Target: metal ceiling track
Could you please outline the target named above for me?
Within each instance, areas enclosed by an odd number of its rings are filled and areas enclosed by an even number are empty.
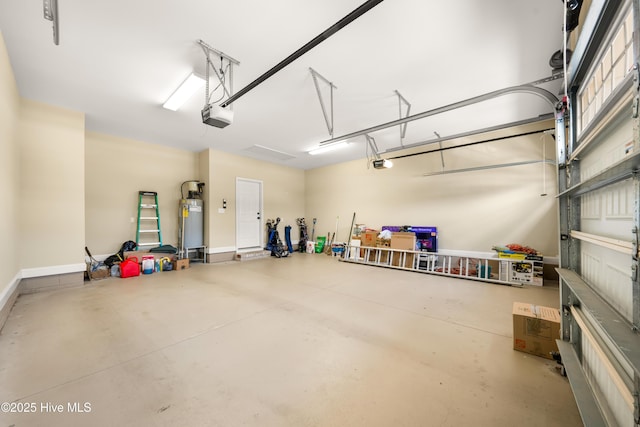
[[[552,128],[548,129],[543,129],[511,135],[496,137],[473,142],[456,145],[445,147],[441,147],[437,149],[406,154],[388,158],[392,160],[418,156],[433,153],[440,152],[462,148],[494,142],[537,134],[539,134],[550,131],[555,129]],[[449,139],[457,139],[457,136],[446,138]],[[479,131],[477,134],[485,133],[485,131]]]
[[[403,147],[395,147],[386,150],[386,154],[411,148],[415,148],[436,143],[442,148],[442,142],[478,135],[525,125],[543,122],[554,118],[553,114],[549,113],[549,114],[540,116],[533,118],[511,122],[507,123],[475,130],[442,137],[435,131],[436,139],[426,140],[407,145]]]
[[[297,59],[352,22],[382,2],[384,0],[368,0],[336,23],[327,29],[290,55],[286,58],[240,90],[220,105],[226,107],[231,104],[290,64]]]
[[[496,98],[506,95],[518,93],[525,93],[537,96],[548,102],[554,112],[559,100],[557,97],[547,90],[527,84],[505,88],[437,108],[412,115],[365,129],[347,134],[320,142],[320,146],[326,145],[372,133],[389,128],[450,111]]]
[[[312,76],[319,100],[324,118],[328,129],[329,134],[332,138],[334,134],[334,127],[333,90],[337,88],[333,83],[321,75],[316,71],[312,68],[309,68]],[[318,81],[319,79],[323,82],[329,86],[330,98],[330,112],[328,116],[327,110]]]

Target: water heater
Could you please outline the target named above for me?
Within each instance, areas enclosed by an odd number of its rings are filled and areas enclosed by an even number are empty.
[[[181,186],[181,192],[182,198],[179,204],[179,209],[180,239],[181,251],[183,254],[185,249],[204,247],[204,204],[201,197],[204,183],[197,181],[186,181]],[[187,195],[183,194],[185,189],[187,190]]]
[[[188,199],[182,199],[180,202],[180,220],[182,228],[182,244],[183,248],[192,248],[204,246],[204,211],[203,200],[199,199],[192,198]]]

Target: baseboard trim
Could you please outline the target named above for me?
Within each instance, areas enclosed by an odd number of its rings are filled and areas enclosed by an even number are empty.
[[[86,271],[87,267],[85,263],[79,263],[77,264],[73,264],[54,266],[22,269],[21,276],[22,279],[64,274],[81,272]]]
[[[20,283],[25,279],[32,279],[41,277],[61,275],[83,272],[87,269],[85,263],[72,264],[55,266],[21,269],[0,293],[0,329],[2,328],[18,296],[22,293]]]
[[[237,251],[235,246],[231,246],[229,247],[218,247],[208,248],[208,254],[217,254],[222,253],[233,252]]]
[[[247,253],[251,252],[255,252],[265,250],[263,247],[256,246],[256,247],[245,248],[239,249],[235,251],[238,254]]]
[[[220,263],[225,262],[234,261],[235,253],[236,252],[223,252],[225,253],[221,253],[209,254],[207,258],[207,262],[210,263]]]
[[[2,330],[12,308],[14,304],[20,293],[19,290],[19,286],[21,278],[21,272],[18,272],[6,288],[5,288],[0,296],[0,331]]]

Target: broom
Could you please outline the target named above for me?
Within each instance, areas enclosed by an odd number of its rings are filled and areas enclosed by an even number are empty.
[[[338,228],[339,220],[339,215],[336,220],[336,226],[335,231],[334,231],[326,251],[324,252],[328,255],[331,255],[332,253],[332,245],[335,241],[336,236]]]

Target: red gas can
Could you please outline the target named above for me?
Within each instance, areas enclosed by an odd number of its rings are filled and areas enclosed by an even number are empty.
[[[130,257],[121,262],[120,267],[120,273],[122,278],[132,277],[139,276],[140,272],[140,267],[138,263],[138,257]]]

